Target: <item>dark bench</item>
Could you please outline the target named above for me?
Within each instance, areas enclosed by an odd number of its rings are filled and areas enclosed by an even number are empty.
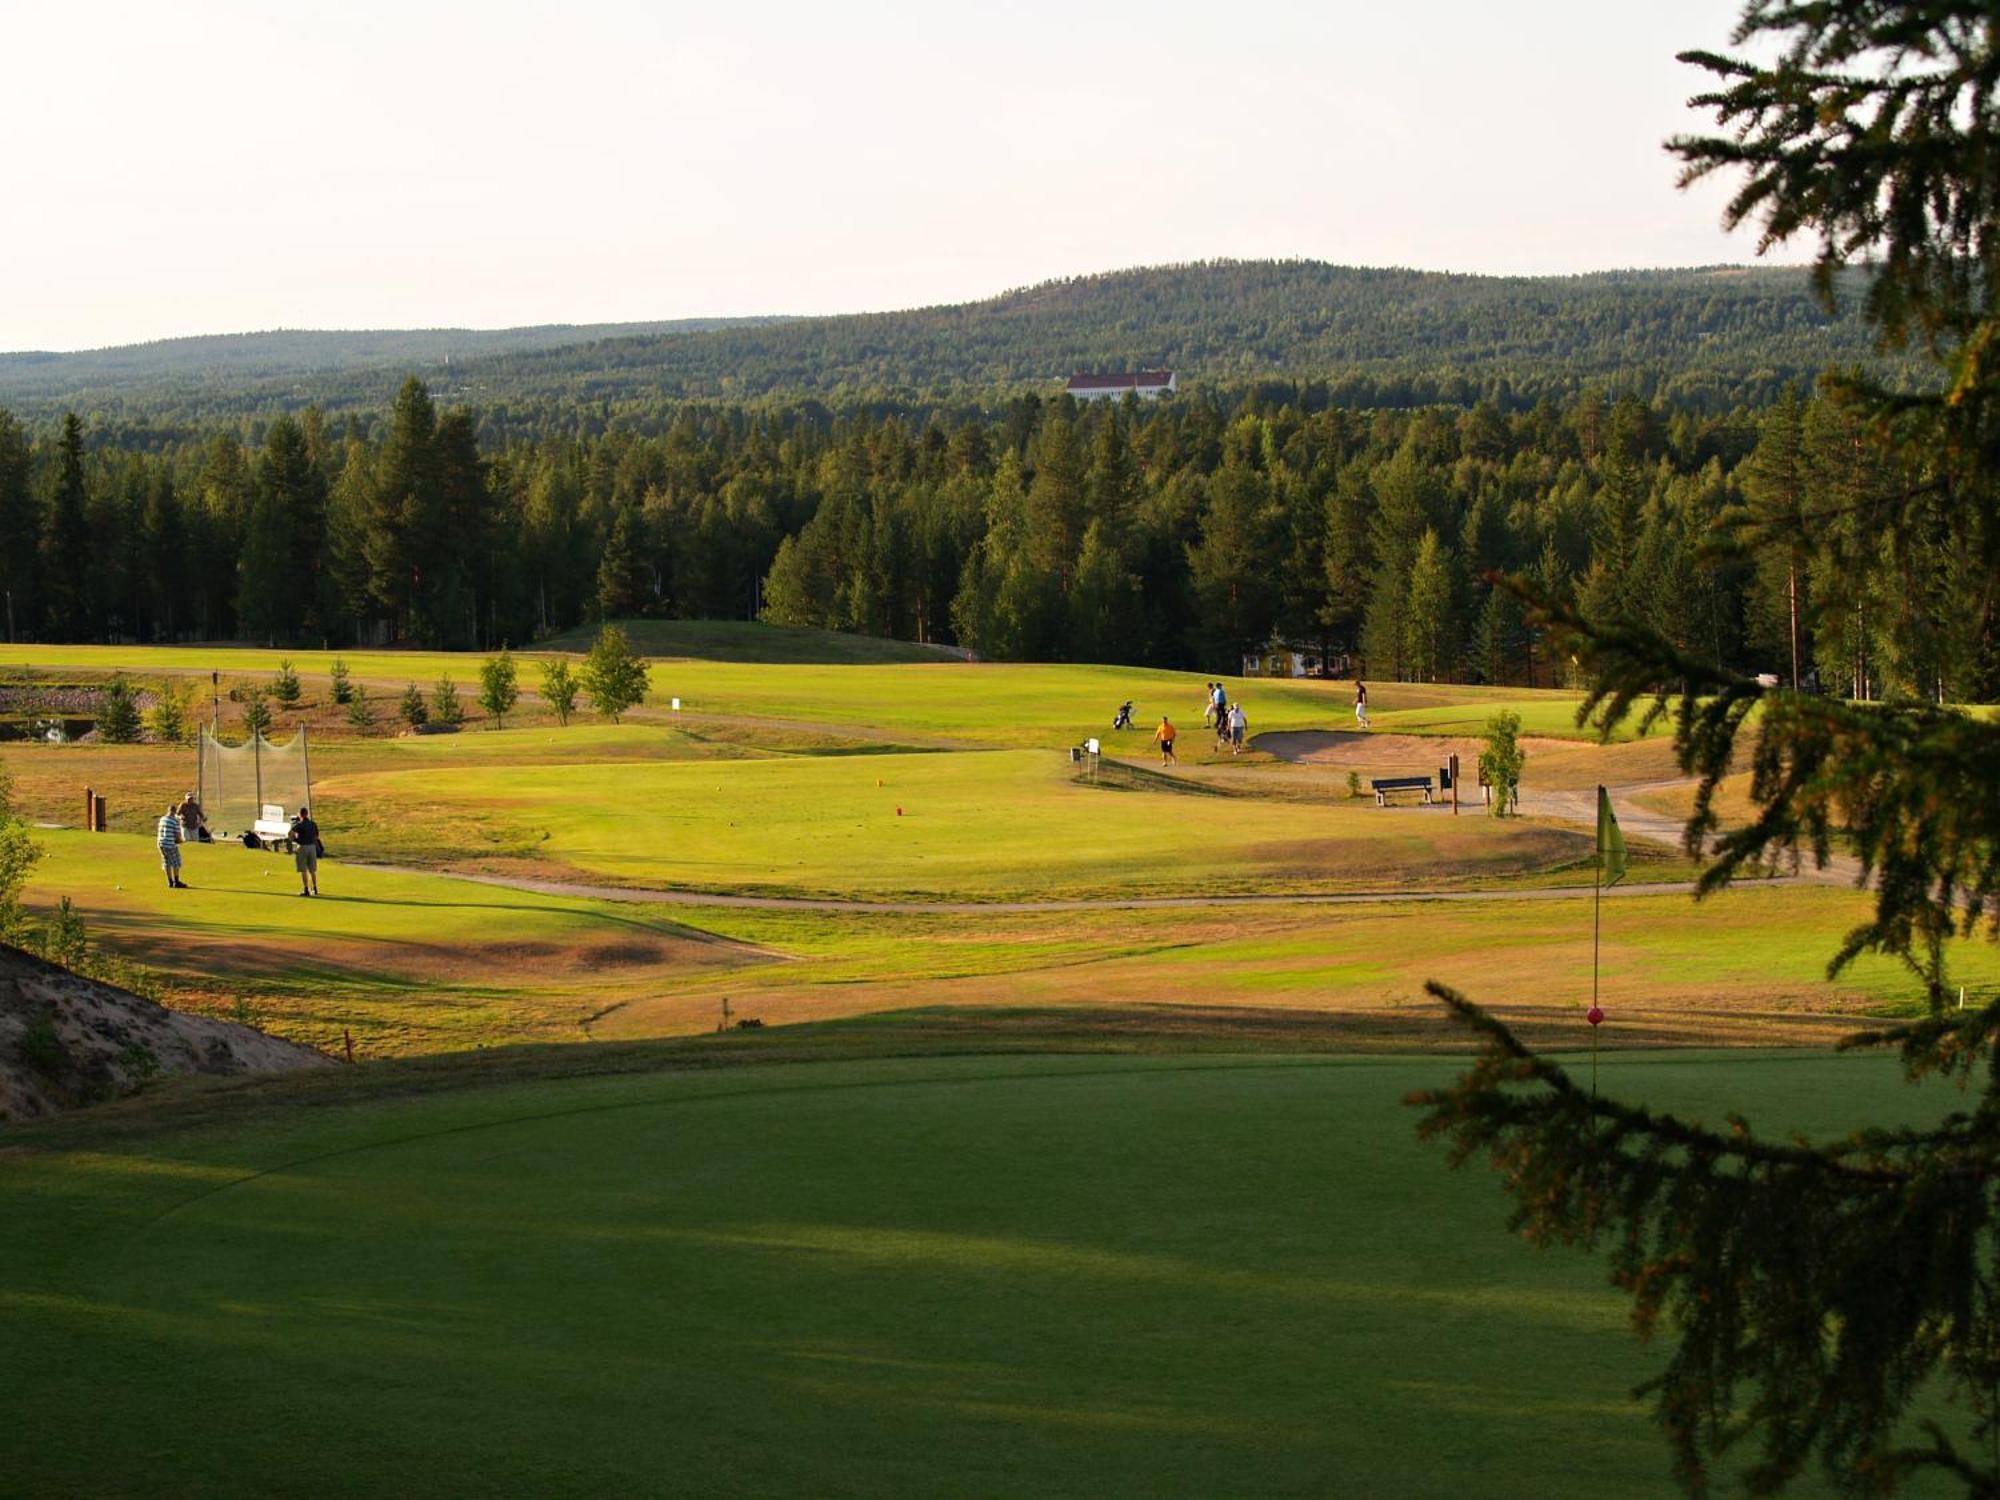
[[[1371,784],[1379,806],[1387,806],[1390,793],[1402,791],[1421,791],[1423,803],[1428,806],[1433,801],[1433,778],[1427,775],[1373,778]]]

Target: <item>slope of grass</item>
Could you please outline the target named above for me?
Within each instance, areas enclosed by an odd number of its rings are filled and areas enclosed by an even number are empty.
[[[167,890],[150,838],[50,830],[38,835],[47,854],[29,884],[28,901],[39,910],[67,896],[83,915],[91,935],[153,971],[180,1007],[242,1017],[286,1036],[337,1051],[350,1029],[361,1052],[370,1056],[484,1046],[534,1039],[580,1039],[591,1015],[707,970],[767,961],[760,952],[684,927],[665,909],[588,901],[327,862],[321,866],[321,898],[301,899],[290,859],[221,844],[188,850],[185,891]]]
[[[1264,1056],[980,1057],[652,1073],[412,1095],[402,1074],[385,1097],[336,1108],[266,1108],[179,1134],[60,1127],[43,1150],[0,1155],[0,1308],[12,1367],[8,1487],[33,1496],[634,1494],[1449,1495],[1567,1497],[1670,1494],[1664,1445],[1629,1391],[1665,1357],[1629,1337],[1624,1300],[1584,1258],[1533,1250],[1503,1230],[1504,1204],[1484,1171],[1450,1172],[1397,1101],[1449,1072],[1441,1062]],[[1841,1132],[1862,1119],[1922,1117],[1951,1101],[1901,1087],[1888,1059],[1730,1057],[1616,1058],[1606,1086],[1713,1118],[1746,1100],[1759,1127]]]
[[[858,634],[751,621],[634,619],[617,621],[638,652],[651,657],[713,660],[754,663],[871,665],[950,661],[956,655],[937,647]],[[587,652],[596,637],[598,627],[587,625],[538,642],[537,651]]]

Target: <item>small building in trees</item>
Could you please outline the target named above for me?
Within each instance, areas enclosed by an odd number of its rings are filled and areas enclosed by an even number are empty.
[[[1349,656],[1344,652],[1329,651],[1318,645],[1275,639],[1258,651],[1245,653],[1242,659],[1242,675],[1246,677],[1287,678],[1322,678],[1348,675],[1351,665]]]
[[[1069,377],[1066,388],[1068,394],[1079,400],[1120,399],[1129,393],[1141,400],[1155,400],[1176,391],[1176,373],[1167,369],[1111,374],[1074,373]]]

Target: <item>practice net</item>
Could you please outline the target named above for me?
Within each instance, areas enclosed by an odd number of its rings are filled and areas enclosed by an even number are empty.
[[[216,838],[235,837],[252,828],[267,808],[278,809],[267,816],[280,824],[288,822],[310,798],[309,764],[305,726],[300,726],[288,743],[278,745],[258,734],[242,745],[227,745],[216,739],[208,726],[201,726],[198,743],[199,759],[196,792],[207,826]]]

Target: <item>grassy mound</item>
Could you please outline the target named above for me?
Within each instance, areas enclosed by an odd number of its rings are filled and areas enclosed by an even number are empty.
[[[35,1374],[12,1395],[9,1487],[35,1495],[500,1493],[1097,1494],[1648,1495],[1669,1493],[1664,1446],[1628,1393],[1662,1358],[1629,1339],[1623,1301],[1588,1262],[1508,1237],[1493,1182],[1416,1143],[1402,1094],[1446,1075],[1449,1062],[1272,1054],[867,1058],[850,1028],[838,1062],[525,1080],[481,1090],[426,1091],[416,1068],[347,1071],[296,1086],[247,1089],[195,1131],[76,1121],[0,1158],[0,1282],[11,1362]],[[1707,1114],[1751,1096],[1762,1127],[1832,1130],[1913,1107],[1886,1058],[1621,1055],[1606,1074],[1619,1091]],[[781,1034],[728,1038],[713,1059],[792,1045]]]

